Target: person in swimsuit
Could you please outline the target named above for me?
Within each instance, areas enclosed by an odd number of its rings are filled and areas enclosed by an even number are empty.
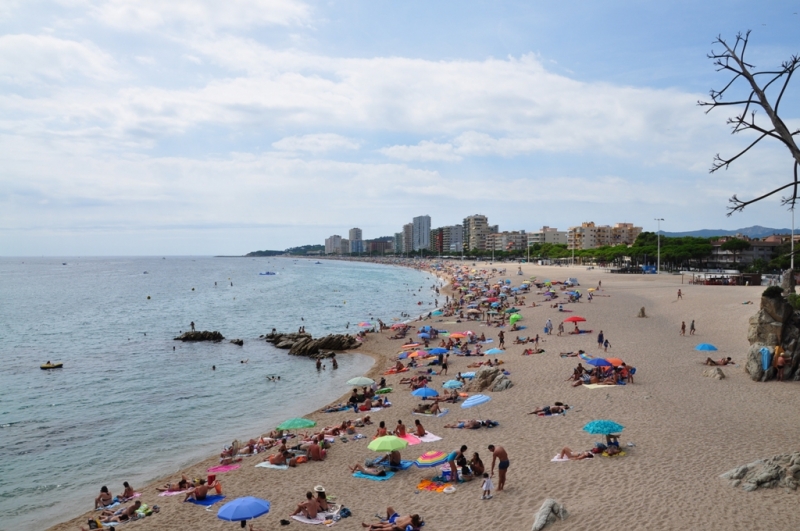
[[[360,464],[357,464],[352,467],[348,467],[352,473],[361,472],[362,474],[374,476],[382,477],[386,476],[386,471],[381,468],[375,467],[365,467]]]
[[[120,501],[127,501],[133,498],[135,494],[134,490],[127,481],[123,483],[124,489],[123,493],[120,496]]]
[[[106,486],[102,486],[100,491],[100,495],[96,498],[95,503],[95,509],[101,508],[109,505],[113,503],[113,497]]]
[[[128,507],[110,515],[106,517],[103,521],[104,523],[119,522],[123,522],[128,521],[134,519],[136,512],[141,506],[141,501],[137,500],[132,505]]]
[[[308,491],[306,495],[306,501],[302,502],[298,504],[296,510],[290,515],[293,516],[302,513],[306,518],[311,519],[316,519],[319,507],[319,506],[312,492]]]
[[[370,524],[362,523],[362,527],[370,530],[381,531],[387,531],[406,530],[409,526],[413,529],[418,529],[422,526],[423,522],[418,514],[402,516],[395,512],[393,508],[389,507],[387,510],[387,520],[379,523]]]
[[[161,492],[177,492],[187,490],[189,486],[189,479],[184,475],[182,475],[182,479],[178,483],[174,484],[168,483],[163,487],[158,487],[155,489]]]
[[[590,451],[587,451],[579,453],[575,453],[571,451],[569,447],[564,447],[558,456],[558,459],[564,459],[565,457],[571,460],[580,460],[594,458],[594,454]]]
[[[719,365],[725,366],[723,365],[733,364],[732,359],[729,357],[725,359],[714,360],[710,358],[706,358],[708,359],[704,362],[706,365],[710,365],[714,366]]]
[[[415,419],[415,430],[416,436],[421,438],[422,437],[426,435],[427,433],[424,428],[420,421],[417,419]]]
[[[554,406],[545,406],[541,408],[538,408],[528,414],[537,414],[542,413],[546,415],[549,415],[562,413],[569,409],[569,406],[560,402],[556,402]]]
[[[190,499],[198,500],[202,500],[206,499],[208,493],[209,487],[204,479],[199,479],[199,485],[189,490],[186,495],[184,502]]]
[[[457,461],[460,457],[464,457],[464,452],[468,451],[466,445],[462,445],[459,450],[454,451],[449,454],[447,458],[450,468],[451,473],[451,477],[453,480],[457,479],[457,472],[458,470]]]
[[[509,457],[505,449],[500,446],[489,445],[488,449],[492,454],[491,474],[493,477],[494,471],[495,461],[499,461],[498,466],[499,478],[497,492],[503,491],[506,478],[506,472],[510,465]]]
[[[397,426],[395,430],[395,436],[402,438],[405,437],[406,433],[406,428],[402,421],[403,420],[398,420],[398,422]]]

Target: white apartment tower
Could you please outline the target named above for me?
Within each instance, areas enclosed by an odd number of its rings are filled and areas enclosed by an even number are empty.
[[[412,250],[417,251],[424,249],[428,249],[430,245],[431,218],[428,215],[413,217],[412,228]]]

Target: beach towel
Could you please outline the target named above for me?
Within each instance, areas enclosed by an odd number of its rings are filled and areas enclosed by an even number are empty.
[[[112,504],[97,508],[94,510],[104,510],[112,508],[120,505],[120,502],[118,501],[114,501]]]
[[[132,500],[141,496],[141,493],[139,492],[134,492],[134,493],[131,497],[123,499],[119,498],[122,503]]]
[[[189,499],[188,502],[197,505],[204,506],[208,507],[220,501],[226,497],[223,495],[207,495],[206,499],[201,500]]]
[[[219,474],[234,470],[239,469],[241,465],[237,464],[232,464],[230,465],[221,465],[212,467],[207,469],[207,472],[211,474]]]
[[[487,339],[481,343],[486,344],[492,343],[495,341],[492,339]]]
[[[443,492],[445,488],[452,485],[452,483],[448,483],[428,480],[423,480],[416,486],[417,490],[423,490],[435,492]]]
[[[616,385],[596,384],[584,384],[580,387],[583,387],[591,389],[604,389],[615,388],[620,387]]]
[[[559,458],[559,455],[561,454],[556,454],[552,460],[551,458],[551,462],[566,462],[571,460],[567,457]]]
[[[398,466],[389,466],[392,470],[396,471],[401,470],[406,470],[410,468],[414,463],[413,461],[401,460],[400,465]]]
[[[611,455],[606,452],[603,452],[601,455],[605,457],[622,457],[626,455],[626,451],[622,451],[617,454]]]
[[[360,471],[353,474],[353,477],[367,479],[375,481],[384,481],[392,478],[395,473],[391,471],[387,471],[385,476],[374,476],[362,473]]]
[[[158,495],[160,496],[174,496],[182,494],[186,494],[189,490],[188,488],[187,490],[177,491],[171,491],[162,492]]]
[[[413,445],[420,444],[421,440],[416,436],[411,434],[407,434],[400,438],[407,441],[409,445]]]
[[[419,438],[420,441],[423,442],[427,443],[442,440],[442,438],[435,435],[431,433],[426,433],[424,436]]]
[[[337,409],[328,409],[324,410],[324,412],[329,413],[345,411],[351,409],[349,406],[342,406]]]
[[[340,505],[335,505],[330,507],[330,510],[324,512],[319,512],[316,518],[310,519],[302,515],[292,515],[292,518],[300,522],[313,525],[322,524],[327,521],[331,521],[333,518],[339,511],[341,507]]]
[[[255,467],[264,468],[268,468],[280,470],[286,470],[290,467],[287,465],[277,465],[267,462],[263,462],[256,465],[255,466]]]
[[[433,417],[441,417],[445,415],[449,412],[449,409],[445,409],[440,412],[441,413],[434,415],[435,414],[411,412],[414,415],[424,416]]]

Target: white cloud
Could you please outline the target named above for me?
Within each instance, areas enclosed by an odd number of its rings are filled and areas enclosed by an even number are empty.
[[[452,144],[446,143],[438,143],[430,141],[422,141],[418,144],[413,146],[403,145],[397,145],[379,149],[378,151],[390,158],[407,161],[459,161],[463,158],[456,153]]]
[[[110,26],[128,31],[163,29],[165,26],[178,25],[193,29],[210,30],[216,29],[245,28],[266,25],[276,25],[285,26],[301,24],[308,21],[311,11],[306,3],[295,0],[157,0],[102,0],[91,2],[90,12],[100,21]]]
[[[11,83],[25,85],[64,81],[69,78],[85,77],[97,80],[113,80],[119,77],[115,70],[113,58],[90,42],[80,42],[58,38],[50,35],[39,35],[19,34],[0,36],[0,80]]]
[[[352,139],[336,134],[306,134],[308,135],[286,137],[276,142],[272,143],[272,147],[278,150],[285,151],[303,151],[313,153],[320,153],[337,150],[358,150],[360,147],[360,143]]]

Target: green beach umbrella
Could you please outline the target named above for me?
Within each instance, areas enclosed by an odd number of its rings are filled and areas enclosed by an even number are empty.
[[[316,426],[317,423],[315,421],[303,418],[292,418],[280,424],[277,428],[279,430],[293,430],[309,428]]]
[[[378,452],[389,452],[406,448],[408,445],[407,441],[393,435],[388,435],[386,436],[378,437],[368,444],[368,449]]]
[[[509,321],[512,325],[513,324],[522,319],[522,316],[519,314],[514,314],[510,317]]]
[[[347,381],[347,384],[353,386],[371,386],[375,381],[371,379],[366,377],[360,376],[362,377],[356,377],[351,379]]]

